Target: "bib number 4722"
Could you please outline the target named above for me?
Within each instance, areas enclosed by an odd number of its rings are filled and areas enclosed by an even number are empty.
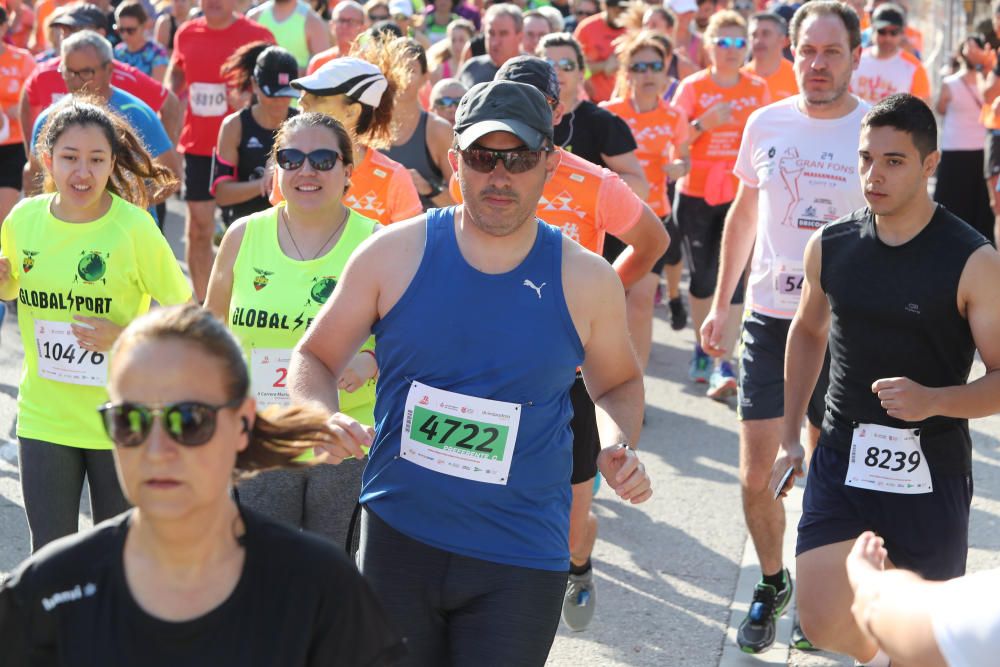
[[[500,432],[497,428],[490,426],[482,427],[473,422],[464,422],[456,419],[448,418],[439,419],[437,415],[430,413],[417,430],[426,436],[428,441],[435,441],[442,446],[450,444],[456,447],[489,454],[493,454],[493,449],[490,447],[499,436]],[[485,435],[485,440],[475,445],[472,441],[478,438],[481,434]]]

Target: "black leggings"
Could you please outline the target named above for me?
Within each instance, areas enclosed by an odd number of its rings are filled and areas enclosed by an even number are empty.
[[[704,199],[677,193],[674,212],[688,259],[690,278],[689,290],[692,297],[702,299],[712,298],[715,290],[720,261],[722,238],[726,215],[731,203],[711,206]],[[742,274],[730,303],[735,305],[744,303],[744,280]]]
[[[65,446],[27,438],[19,438],[19,464],[22,493],[31,539],[32,553],[53,540],[77,532],[81,493],[85,476],[89,485],[91,507],[94,525],[128,510],[129,505],[122,492],[115,470],[112,451],[108,450],[96,450]]]
[[[360,548],[358,559],[362,573],[379,598],[395,629],[404,637],[409,654],[400,667],[424,667],[430,665],[445,667],[543,667],[558,627],[567,580],[567,572],[540,570],[495,563],[459,555],[435,548],[403,535],[366,508],[362,511]]]

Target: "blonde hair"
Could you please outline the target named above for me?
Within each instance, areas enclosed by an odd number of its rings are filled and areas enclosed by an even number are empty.
[[[739,28],[743,33],[744,38],[748,35],[748,30],[747,23],[740,14],[732,10],[723,10],[716,13],[711,17],[703,35],[704,42],[708,43],[717,37],[722,28],[731,27]]]
[[[377,67],[386,79],[387,86],[377,107],[361,104],[363,110],[356,127],[348,129],[360,144],[375,149],[386,149],[392,146],[395,135],[395,127],[392,119],[395,100],[397,93],[407,87],[411,75],[410,64],[413,58],[409,50],[409,43],[404,37],[393,39],[369,39],[354,45],[349,55],[365,61]]]

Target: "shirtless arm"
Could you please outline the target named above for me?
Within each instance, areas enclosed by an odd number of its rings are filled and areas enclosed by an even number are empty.
[[[601,154],[602,158],[609,169],[615,172],[626,182],[639,198],[645,201],[648,197],[650,188],[641,165],[634,151],[630,151],[619,155],[612,156]]]
[[[241,220],[232,225],[227,231],[223,238],[210,275],[207,297],[204,306],[210,312],[228,325],[228,317],[234,279],[233,273],[236,261],[245,233],[245,221]]]
[[[455,203],[452,199],[447,186],[451,181],[453,170],[449,158],[449,153],[454,135],[451,126],[444,120],[433,114],[428,114],[427,139],[429,153],[435,164],[442,174],[443,190],[431,200],[437,206],[442,207],[449,206]]]
[[[643,378],[627,332],[624,290],[616,275],[600,257],[585,251],[570,240],[563,239],[563,283],[568,306],[584,347],[585,357],[582,369],[587,389],[596,406],[598,428],[603,448],[598,458],[598,467],[619,496],[635,504],[647,500],[652,494],[649,478],[634,451],[641,432],[644,398]]]
[[[670,239],[661,220],[647,204],[643,203],[639,220],[632,228],[617,237],[628,246],[615,261],[614,268],[626,289],[630,287],[648,274],[656,262],[668,248]]]
[[[332,39],[330,31],[326,24],[319,15],[312,11],[307,14],[306,27],[307,48],[311,57],[325,50],[329,49],[332,45]],[[306,70],[302,70],[299,74],[304,74]]]

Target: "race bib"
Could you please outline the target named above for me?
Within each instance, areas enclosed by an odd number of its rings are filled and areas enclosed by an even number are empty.
[[[772,272],[773,283],[772,290],[774,305],[778,308],[789,310],[796,310],[800,301],[804,279],[804,263],[785,259],[780,257],[775,259]]]
[[[268,348],[253,348],[251,355],[251,390],[259,408],[275,405],[285,406],[291,404],[287,384],[288,371],[292,353],[292,349]]]
[[[490,400],[438,389],[413,381],[406,399],[400,450],[400,456],[413,463],[437,472],[474,481],[506,485],[513,456],[521,411],[519,404]]]
[[[226,115],[228,108],[226,86],[222,83],[192,83],[190,87],[189,96],[192,112],[195,116],[206,117],[214,117]]]
[[[35,320],[35,339],[37,348],[38,366],[37,373],[39,377],[63,383],[94,386],[106,386],[108,373],[108,354],[82,349],[72,331],[70,323],[39,320]]]
[[[906,494],[920,494],[933,492],[929,467],[924,457],[919,441],[919,431],[911,429],[899,429],[873,424],[859,424],[854,431],[847,475],[845,484],[849,486],[883,492]]]

